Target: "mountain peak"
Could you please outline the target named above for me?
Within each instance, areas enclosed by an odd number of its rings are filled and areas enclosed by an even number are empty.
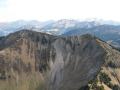
[[[13,33],[7,36],[2,40],[0,40],[0,45],[2,49],[0,49],[0,62],[1,60],[0,67],[1,65],[0,70],[1,70],[8,74],[4,74],[4,78],[0,75],[0,79],[5,80],[11,80],[15,83],[17,79],[17,87],[14,83],[12,84],[15,89],[24,87],[24,84],[29,86],[30,87],[31,80],[37,83],[41,83],[31,87],[35,90],[35,88],[43,88],[43,90],[47,90],[44,88],[48,88],[48,90],[78,90],[88,85],[94,85],[90,83],[88,83],[92,80],[99,78],[98,80],[99,84],[101,82],[99,76],[104,74],[103,73],[103,72],[108,75],[111,80],[110,84],[114,85],[119,85],[119,81],[113,78],[119,78],[118,74],[119,75],[118,71],[114,71],[115,70],[115,68],[119,69],[119,65],[116,63],[120,62],[120,52],[119,52],[108,44],[89,34],[87,34],[80,36],[70,36],[66,37],[56,36],[51,35],[33,31],[27,30],[22,30],[15,33]],[[107,74],[109,73],[114,72],[113,71],[118,75],[115,76],[111,74]],[[107,87],[112,88],[109,85],[105,83],[103,79],[102,78],[103,82]],[[105,72],[107,71],[105,70],[110,69],[110,71]],[[23,74],[25,78],[23,80]],[[104,86],[101,83],[100,86]],[[26,87],[25,90],[29,90]],[[6,87],[8,86],[5,83]],[[26,84],[24,83],[22,82],[26,82]],[[23,35],[24,37],[21,36]]]

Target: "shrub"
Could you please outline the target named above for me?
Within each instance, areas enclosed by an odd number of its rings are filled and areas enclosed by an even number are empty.
[[[113,90],[120,90],[120,87],[118,85],[114,85],[112,89]]]
[[[92,90],[104,90],[104,87],[102,86],[98,86],[98,79],[97,78],[89,81],[90,87]]]
[[[116,68],[116,66],[111,60],[108,64],[108,66],[112,68]]]
[[[111,80],[108,75],[102,72],[101,72],[99,76],[101,82],[103,82],[107,85],[109,86]]]
[[[98,85],[97,90],[105,90],[103,86],[99,86]]]

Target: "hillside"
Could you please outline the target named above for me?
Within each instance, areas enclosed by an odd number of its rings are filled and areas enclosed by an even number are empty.
[[[0,39],[0,90],[92,90],[111,90],[111,89],[115,90],[119,90],[120,84],[120,52],[113,48],[113,47],[97,38],[87,34],[80,36],[63,36],[65,37],[49,35],[47,34],[38,32],[25,30],[22,30],[17,32],[9,34],[9,35]],[[114,89],[114,88],[118,88],[119,89]]]

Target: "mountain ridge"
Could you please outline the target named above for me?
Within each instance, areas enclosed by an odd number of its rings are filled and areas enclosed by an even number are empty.
[[[79,34],[79,35],[83,34],[87,34],[88,33],[96,36],[111,44],[112,45],[113,45],[118,48],[120,48],[120,39],[119,41],[120,35],[120,26],[119,22],[118,24],[111,23],[111,21],[96,20],[96,19],[91,20],[87,20],[83,21],[75,20],[62,19],[62,20],[55,21],[51,21],[41,22],[33,20],[31,21],[23,21],[23,20],[7,23],[2,23],[0,26],[0,36],[9,35],[7,34],[22,30],[23,29],[27,29],[35,31],[47,33],[53,35],[63,35],[67,36],[67,35],[71,36],[69,35],[74,35]]]
[[[2,49],[0,51],[0,77],[1,79],[0,82],[4,83],[1,80],[5,80],[6,83],[8,81],[6,80],[12,81],[12,85],[9,83],[5,84],[6,86],[8,85],[11,90],[16,90],[16,88],[19,87],[17,90],[21,90],[23,87],[24,89],[23,90],[69,90],[78,90],[83,87],[87,85],[90,85],[91,88],[93,84],[89,84],[89,82],[94,79],[97,78],[105,72],[105,76],[107,74],[110,78],[111,81],[109,83],[113,85],[113,87],[108,85],[103,80],[102,83],[104,83],[99,85],[104,87],[113,88],[115,84],[116,85],[120,86],[119,79],[119,72],[120,52],[115,49],[105,42],[102,41],[96,37],[88,34],[80,36],[63,36],[65,37],[49,35],[45,33],[43,33],[27,30],[22,30],[17,32],[16,32],[9,35],[0,40],[0,46],[3,45]],[[23,86],[25,85],[29,87],[28,89]],[[114,72],[116,76],[112,75],[113,71]],[[32,82],[34,86],[30,87]],[[98,84],[95,88],[99,88]],[[34,80],[36,82],[34,82],[30,80]],[[2,90],[6,87],[0,87],[3,88]],[[5,73],[2,75],[3,71]],[[101,82],[99,79],[97,81]],[[104,90],[108,90],[110,89],[106,89]],[[22,84],[19,83],[24,83]],[[40,88],[38,89],[35,88]]]

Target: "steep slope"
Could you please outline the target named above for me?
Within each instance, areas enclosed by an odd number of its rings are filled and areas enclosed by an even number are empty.
[[[105,62],[102,68],[101,72],[103,72],[107,74],[108,76],[109,78],[110,76],[110,79],[109,82],[110,80],[109,84],[112,84],[107,86],[111,88],[114,90],[120,90],[120,52],[118,51],[117,50],[117,49],[111,46],[110,46],[104,42],[99,41],[100,45],[105,49],[107,54],[106,55]],[[119,87],[119,89],[113,89],[115,85],[118,85]]]
[[[80,89],[81,90],[86,90],[87,87],[87,90],[120,90],[120,53],[117,49],[112,46],[111,46],[105,42],[102,41],[98,39],[96,39],[100,46],[104,49],[106,53],[104,63],[101,67],[100,71],[99,72],[95,78],[94,76],[94,79],[89,81],[88,83],[89,84],[85,86]]]
[[[34,32],[35,31],[22,30],[4,37],[0,40],[0,80],[1,90],[55,90],[78,90],[84,88],[83,90],[85,90],[85,86],[89,85],[92,86],[89,82],[94,79],[99,77],[101,74],[101,72],[105,72],[111,79],[111,83],[116,85],[120,85],[119,80],[120,77],[119,72],[119,63],[120,61],[119,52],[106,43],[98,39],[97,38],[87,34],[82,36],[74,36],[66,37],[54,36],[42,33]],[[102,82],[104,83],[101,85],[108,88],[112,88],[107,85],[107,84],[100,80],[97,81]],[[115,75],[111,74],[114,70]]]

